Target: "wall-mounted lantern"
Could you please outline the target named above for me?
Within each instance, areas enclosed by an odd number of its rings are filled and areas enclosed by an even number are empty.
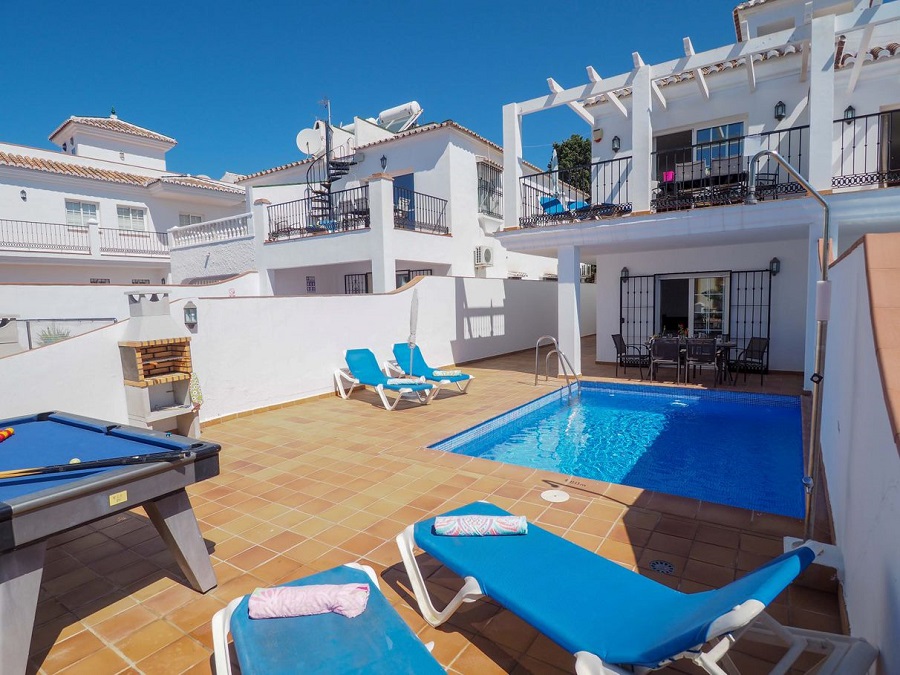
[[[198,321],[197,308],[195,304],[189,301],[185,304],[183,312],[184,322],[189,329],[194,329],[197,325]]]
[[[843,118],[847,124],[851,124],[856,115],[856,110],[852,105],[848,105],[845,109],[843,114]]]
[[[620,273],[620,280],[622,284],[626,283],[629,277],[629,271],[627,267],[623,267]]]
[[[382,155],[380,159],[380,164],[383,171],[386,169],[387,161],[386,155]]]
[[[779,121],[784,119],[786,116],[786,104],[782,101],[778,101],[774,107],[774,118]]]
[[[611,142],[611,147],[613,152],[616,153],[621,149],[621,140],[618,136],[614,136]]]
[[[777,257],[773,257],[769,263],[769,270],[772,276],[776,276],[780,272],[781,266],[781,261]]]
[[[23,189],[22,189],[19,194],[20,197],[22,201],[27,201],[27,192]]]

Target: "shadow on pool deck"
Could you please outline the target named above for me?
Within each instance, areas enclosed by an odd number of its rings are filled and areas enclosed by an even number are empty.
[[[801,521],[426,449],[428,445],[552,390],[559,380],[533,386],[533,350],[465,365],[476,377],[468,395],[444,394],[430,406],[408,406],[390,414],[376,405],[373,393],[355,393],[349,401],[328,397],[206,426],[204,436],[222,444],[222,475],[188,488],[203,534],[210,546],[219,586],[203,596],[187,588],[163,544],[141,512],[83,527],[51,540],[32,649],[30,672],[107,673],[209,673],[211,669],[210,620],[214,612],[239,595],[354,560],[372,565],[381,575],[386,596],[424,641],[435,641],[434,655],[452,673],[564,673],[573,671],[573,658],[506,610],[487,600],[469,605],[440,630],[429,627],[410,604],[409,586],[393,539],[406,525],[464,503],[485,498],[549,530],[672,587],[691,592],[724,584],[781,552],[781,536],[800,534]],[[787,624],[832,631],[842,630],[832,571],[814,566],[770,606],[771,615]],[[461,583],[450,571],[423,555],[423,566],[437,597],[447,597]],[[772,374],[761,391],[798,394],[802,383],[799,375]],[[738,658],[749,673],[758,672],[773,652],[756,647]],[[567,503],[549,504],[539,497],[550,485],[561,485],[572,497]],[[613,366],[584,363],[585,377],[611,377]],[[651,560],[669,560],[675,572],[666,576],[650,569]],[[660,672],[699,672],[691,664],[682,664]],[[584,355],[594,354],[593,338],[584,339]],[[737,385],[740,391],[760,390],[757,382]]]

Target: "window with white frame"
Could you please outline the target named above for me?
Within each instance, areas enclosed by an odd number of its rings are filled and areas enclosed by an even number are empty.
[[[118,225],[119,229],[142,231],[146,230],[145,219],[145,209],[131,207],[117,206]]]
[[[306,290],[307,294],[316,294],[316,277],[307,275],[306,278]]]
[[[82,202],[79,201],[65,200],[66,214],[66,225],[71,226],[87,226],[90,220],[94,220],[95,222],[99,222],[97,216],[98,208],[97,204]]]
[[[182,213],[179,216],[179,227],[183,227],[194,224],[200,223],[203,219],[202,215]]]

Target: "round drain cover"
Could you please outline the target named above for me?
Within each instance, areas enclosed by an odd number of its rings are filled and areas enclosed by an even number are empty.
[[[669,575],[673,574],[675,569],[673,564],[668,561],[662,560],[652,560],[649,564],[650,568],[655,571],[664,574]]]
[[[541,493],[541,498],[548,502],[559,503],[568,501],[570,497],[567,493],[561,490],[547,490]]]

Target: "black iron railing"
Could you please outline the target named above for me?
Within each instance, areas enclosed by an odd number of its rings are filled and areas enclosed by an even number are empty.
[[[849,188],[868,185],[878,185],[883,186],[900,184],[900,111],[889,111],[834,121],[834,135],[839,147],[835,162],[832,188]]]
[[[808,175],[809,126],[801,126],[787,129],[696,144],[652,153],[651,164],[657,186],[652,192],[651,205],[657,212],[738,203],[746,197],[749,162],[755,153],[764,149],[776,151],[804,175]],[[795,181],[773,160],[766,159],[758,165],[757,195],[759,199],[774,199],[782,196],[806,193],[801,185]]]
[[[367,185],[331,193],[326,199],[330,199],[330,216],[327,208],[323,209],[319,198],[309,197],[294,201],[268,206],[268,225],[267,242],[338,233],[368,228],[370,224],[370,214]]]
[[[519,223],[521,227],[531,227],[551,225],[567,222],[598,219],[607,216],[616,216],[628,213],[633,209],[629,194],[629,179],[632,168],[632,157],[623,157],[570,168],[529,175],[521,178],[521,203],[522,207]]]
[[[169,256],[168,236],[166,232],[133,230],[116,228],[99,228],[100,242],[100,253],[148,256]]]
[[[83,253],[90,253],[89,226],[81,225],[72,225],[16,220],[0,219],[0,248],[8,249],[29,250],[67,251]]]
[[[446,215],[447,201],[443,199],[404,188],[395,185],[393,189],[394,217],[394,223],[395,229],[412,230],[437,234],[449,234],[449,228]]]
[[[485,162],[479,162],[477,166],[478,178],[478,212],[498,218],[503,218],[502,197],[502,169]]]

